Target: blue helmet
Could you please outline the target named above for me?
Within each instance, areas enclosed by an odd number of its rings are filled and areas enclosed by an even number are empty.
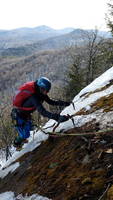
[[[44,88],[47,92],[48,90],[48,93],[51,88],[51,83],[49,79],[45,77],[40,77],[42,78],[39,78],[36,82],[39,87]]]

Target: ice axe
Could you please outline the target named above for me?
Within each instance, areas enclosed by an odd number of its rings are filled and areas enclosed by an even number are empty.
[[[74,128],[76,127],[75,124],[73,117],[73,115],[68,115],[70,114],[66,115],[69,117],[70,120],[71,118]]]
[[[73,117],[73,115],[71,115],[67,114],[67,115],[69,118],[70,120],[71,118],[74,128],[76,127],[75,124]],[[61,123],[59,122],[54,126],[53,131],[54,133],[56,129],[59,125]]]
[[[56,125],[54,122],[54,124],[48,127],[44,128],[45,129],[52,128],[53,126],[53,131],[54,133],[57,127],[58,127],[60,123],[58,122]],[[74,118],[73,120],[73,115],[68,115],[70,114],[66,115],[70,118],[68,119],[71,119],[74,126],[75,128]],[[75,111],[75,107],[74,102],[71,102],[72,105]]]

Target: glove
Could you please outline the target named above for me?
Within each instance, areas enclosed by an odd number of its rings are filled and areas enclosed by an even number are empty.
[[[61,123],[66,121],[69,120],[69,116],[64,115],[60,115],[59,120],[58,118],[58,123]]]
[[[65,106],[69,106],[72,102],[72,101],[68,102],[65,102]]]

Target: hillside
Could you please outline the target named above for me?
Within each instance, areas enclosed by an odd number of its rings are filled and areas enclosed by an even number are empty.
[[[57,33],[53,35],[51,35],[48,37],[47,28],[43,30],[43,28],[42,27],[43,32],[40,32],[40,29],[35,29],[39,31],[38,33],[44,38],[37,39],[33,36],[33,32],[31,35],[32,39],[32,42],[29,42],[29,30],[28,33],[26,31],[26,35],[24,39],[20,37],[23,32],[22,33],[16,30],[16,34],[18,33],[17,44],[15,44],[15,37],[12,37],[12,39],[8,41],[10,41],[12,45],[4,44],[3,47],[0,48],[0,55],[3,56],[25,56],[30,55],[37,52],[47,50],[52,50],[65,48],[70,46],[79,44],[79,45],[83,44],[84,40],[85,40],[84,35],[85,33],[87,36],[87,31],[88,33],[88,34],[92,34],[93,30],[90,30],[76,29],[72,31],[71,30],[73,29],[66,29],[54,32]],[[109,38],[110,36],[111,35],[106,32],[105,33],[100,31],[99,33],[98,31],[98,37]],[[0,35],[1,44],[4,41]],[[53,33],[53,31],[48,30],[51,32]],[[44,33],[45,39],[43,36]],[[89,39],[86,37],[85,35],[86,39]],[[71,32],[68,31],[70,30]],[[14,41],[14,45],[13,43]]]
[[[58,30],[56,30],[44,25],[43,25],[41,26],[40,26],[32,28],[27,27],[21,28],[10,30],[0,30],[0,49],[12,48],[21,46],[26,44],[30,44],[36,42],[40,40],[43,40],[52,37],[58,36],[64,34],[66,34],[74,30],[74,28],[69,28]]]
[[[55,83],[58,87],[60,84],[64,84],[65,82],[65,76],[69,65],[71,60],[70,59],[68,50],[64,49],[65,50],[50,50],[37,53],[29,56],[17,58],[12,57],[12,58],[9,57],[1,58],[0,63],[0,72],[1,76],[0,83],[0,91],[2,92],[5,90],[11,90],[14,88],[18,87],[18,85],[24,83],[25,81],[29,81],[37,79],[40,76],[46,76],[52,80],[53,82],[53,87]]]
[[[72,32],[75,31],[77,35],[78,30],[80,30],[81,29],[76,29],[68,27],[67,27],[63,29],[53,29],[50,27],[43,25],[42,26],[34,27],[35,28],[26,27],[9,30],[0,30],[0,51],[4,49],[13,48],[15,48],[23,46],[29,44],[35,43],[41,40],[46,40],[44,39],[50,38],[67,34]],[[101,32],[100,30],[100,35],[106,37],[110,37],[110,34],[107,32]]]
[[[44,200],[44,196],[50,199],[55,200],[112,200],[113,198],[113,141],[112,143],[113,135],[113,81],[113,67],[112,67],[80,92],[73,100],[75,109],[72,104],[63,110],[61,114],[70,114],[73,118],[66,122],[61,124],[55,129],[56,124],[58,123],[53,120],[48,121],[46,125],[34,135],[34,139],[31,137],[28,144],[25,144],[23,150],[14,153],[12,157],[3,165],[0,171],[0,200],[10,200],[14,200],[18,199],[23,200],[37,200],[39,199],[38,195],[42,195]],[[56,135],[49,136],[50,133],[53,133],[53,127]]]
[[[34,43],[23,45],[22,45],[18,47],[15,46],[11,48],[6,48],[1,50],[1,56],[26,56],[40,51],[57,49],[61,49],[67,46],[69,46],[73,44],[81,42],[81,39],[83,30],[76,29],[78,30],[73,31],[70,33],[65,34],[48,38],[44,39],[41,40]]]

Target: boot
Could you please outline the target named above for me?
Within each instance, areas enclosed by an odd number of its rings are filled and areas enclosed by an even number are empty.
[[[23,138],[22,138],[18,136],[14,139],[14,141],[13,146],[17,148],[16,149],[22,148],[23,142]]]

